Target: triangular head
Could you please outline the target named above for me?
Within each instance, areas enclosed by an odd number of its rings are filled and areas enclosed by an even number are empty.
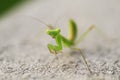
[[[54,29],[48,29],[47,28],[46,33],[52,37],[53,38],[57,37],[55,36],[59,34],[60,34],[60,29],[58,28]]]

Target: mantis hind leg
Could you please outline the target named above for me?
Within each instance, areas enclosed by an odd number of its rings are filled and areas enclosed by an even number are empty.
[[[86,59],[81,49],[77,48],[73,48],[71,49],[79,51],[81,55],[86,66],[88,71],[89,71],[90,75],[92,72],[90,68]]]
[[[88,34],[88,33],[94,29],[100,34],[104,35],[104,32],[100,29],[94,25],[91,25],[79,38],[75,43],[75,45],[76,45],[82,41],[84,40],[84,39]]]
[[[94,29],[96,27],[93,25],[89,27],[80,37],[76,42],[75,44],[77,44],[81,42],[87,35],[90,31]]]

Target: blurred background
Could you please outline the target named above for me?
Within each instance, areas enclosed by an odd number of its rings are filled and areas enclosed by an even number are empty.
[[[21,4],[26,2],[28,0],[1,0],[0,3],[0,17],[5,16],[5,14],[8,14],[6,13],[10,14],[10,10],[12,12],[15,8],[19,8],[17,7],[21,5]]]
[[[16,34],[16,36],[15,37],[21,33],[22,33],[21,36],[30,35],[34,34],[34,32],[39,33],[39,30],[42,29],[43,24],[41,24],[38,20],[32,19],[34,18],[39,19],[46,23],[47,24],[52,24],[52,25],[60,27],[62,29],[62,33],[65,35],[66,35],[67,27],[67,20],[70,18],[76,19],[75,20],[79,27],[78,27],[80,34],[86,30],[89,26],[93,24],[100,28],[109,37],[114,38],[118,38],[120,35],[119,35],[120,15],[119,17],[120,11],[119,5],[120,1],[118,0],[97,0],[99,1],[94,0],[88,1],[90,0],[74,0],[76,1],[70,0],[1,0],[0,3],[0,28],[1,38],[4,40],[3,38],[12,36]],[[92,32],[91,35],[85,40],[92,41],[89,45],[95,43],[95,42],[97,40],[93,39],[92,33],[95,36],[96,33]],[[43,31],[42,34],[44,31],[44,29],[40,31]],[[19,30],[19,34],[18,32],[17,30]],[[33,32],[33,33],[31,32],[32,30]],[[96,38],[99,39],[99,37]]]
[[[108,80],[112,79],[112,74],[113,75],[111,71],[114,69],[117,70],[113,73],[120,74],[116,72],[120,69],[117,67],[120,57],[120,4],[120,0],[0,0],[0,78],[3,80],[11,80],[15,79],[19,80],[23,80],[23,77],[25,80],[29,80],[33,78],[37,80],[38,77],[38,80],[39,80],[43,78],[52,78],[58,74],[60,78],[59,80],[61,80],[61,74],[63,79],[65,80],[77,80],[82,77],[81,76],[80,72],[76,73],[73,72],[77,69],[70,64],[65,64],[66,65],[72,69],[69,69],[74,71],[67,71],[67,68],[66,71],[65,75],[60,72],[59,71],[58,66],[56,67],[55,65],[54,70],[59,72],[53,72],[53,67],[52,69],[50,68],[47,72],[47,70],[42,68],[41,67],[47,66],[48,68],[50,60],[54,59],[54,56],[50,54],[48,50],[46,45],[49,43],[55,43],[53,39],[49,36],[45,34],[46,26],[39,21],[43,21],[44,23],[53,25],[55,27],[59,27],[61,30],[61,34],[65,35],[66,37],[68,26],[67,28],[67,23],[70,18],[74,19],[78,26],[78,37],[82,33],[90,26],[93,24],[100,29],[103,33],[100,33],[94,29],[94,30],[90,32],[83,42],[80,43],[79,48],[81,48],[85,51],[85,55],[90,63],[91,67],[94,72],[94,69],[99,72],[101,69],[101,74],[103,70],[104,72],[103,76],[105,73],[110,75]],[[79,61],[76,63],[72,63],[78,66],[80,66],[78,70],[76,71],[80,71],[84,73],[82,74],[84,74],[88,73],[85,71],[85,67],[84,65],[82,70],[81,65],[81,64]],[[43,70],[43,74],[42,71],[38,72],[38,70]],[[66,79],[66,75],[70,77]],[[68,60],[60,59],[64,61],[63,62]],[[64,64],[59,64],[63,67]],[[52,72],[57,74],[53,74],[49,73]],[[49,72],[50,69],[52,70]],[[68,75],[71,74],[72,76]],[[104,66],[101,65],[104,64]],[[110,66],[110,71],[109,69]],[[59,79],[54,79],[57,80]],[[85,79],[80,79],[83,80]]]

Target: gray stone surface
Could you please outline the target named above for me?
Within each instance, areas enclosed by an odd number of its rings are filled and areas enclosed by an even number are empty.
[[[120,18],[120,4],[119,6],[120,1],[118,0],[63,0],[37,0],[24,5],[20,8],[16,8],[16,10],[5,18],[0,20],[0,76],[0,80],[120,80],[120,37],[119,39],[120,33],[120,22],[119,24]],[[104,33],[100,33],[95,30],[92,31],[77,47],[82,49],[91,69],[93,73],[94,74],[90,75],[85,66],[79,53],[77,52],[72,52],[68,49],[64,49],[62,54],[58,54],[58,59],[56,59],[54,55],[50,54],[46,46],[49,43],[54,43],[54,40],[53,40],[48,36],[45,33],[46,26],[45,26],[37,20],[34,19],[29,16],[31,16],[35,17],[43,21],[48,24],[58,25],[57,26],[62,30],[61,34],[66,35],[67,27],[66,28],[67,20],[70,18],[76,19],[75,20],[79,27],[78,26],[79,35],[83,32],[92,24],[96,25],[97,27],[101,29]],[[41,33],[38,35],[39,31]]]

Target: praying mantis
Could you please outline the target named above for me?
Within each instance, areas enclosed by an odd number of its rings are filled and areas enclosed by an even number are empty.
[[[90,74],[92,73],[91,69],[90,69],[87,61],[83,53],[80,48],[76,48],[75,46],[79,44],[88,34],[88,33],[94,29],[95,28],[98,30],[94,25],[91,25],[86,31],[82,33],[80,37],[79,37],[77,41],[76,39],[78,35],[77,33],[78,31],[77,26],[74,20],[73,19],[69,19],[68,24],[68,37],[67,38],[63,36],[60,32],[61,32],[61,29],[59,28],[54,28],[53,26],[45,24],[44,22],[36,18],[32,17],[30,17],[39,21],[43,24],[49,28],[46,30],[46,34],[53,38],[55,40],[56,44],[57,45],[50,44],[50,42],[47,46],[48,49],[50,53],[55,54],[53,55],[57,55],[60,51],[62,51],[64,47],[67,47],[73,50],[75,50],[79,51],[83,59]]]
[[[68,33],[68,37],[67,38],[62,35],[61,36],[60,30],[61,32],[60,28],[56,28],[50,27],[50,29],[48,29],[47,28],[46,33],[50,36],[56,41],[56,45],[50,44],[47,45],[48,49],[50,52],[50,53],[55,54],[55,55],[59,53],[59,51],[61,51],[62,50],[64,46],[70,48],[74,50],[78,50],[81,54],[81,56],[82,56],[85,63],[89,72],[92,73],[92,72],[89,67],[87,62],[81,50],[81,49],[75,47],[77,44],[81,42],[90,31],[94,28],[96,27],[93,25],[88,28],[80,37],[76,42],[77,34],[77,26],[74,20],[70,19],[69,22],[68,29],[69,29]]]

